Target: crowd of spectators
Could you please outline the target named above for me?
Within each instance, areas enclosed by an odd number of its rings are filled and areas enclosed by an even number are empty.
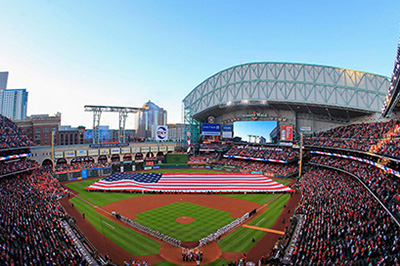
[[[188,163],[200,163],[205,164],[203,163],[215,162],[213,161],[218,160],[219,156],[218,154],[205,154],[203,155],[193,155],[189,156],[188,161]]]
[[[376,193],[392,212],[400,217],[400,182],[399,178],[380,169],[372,165],[354,160],[335,157],[323,156],[316,156],[311,159],[310,162],[331,166],[345,170],[359,177],[372,191]]]
[[[241,160],[224,158],[224,159],[218,161],[218,163],[228,166],[233,166],[237,168],[242,172],[248,172],[252,171],[259,172],[268,173],[268,172],[285,176],[291,174],[298,172],[299,168],[298,164],[294,163],[295,164],[280,164],[264,162],[255,161],[247,160]]]
[[[39,164],[35,161],[28,159],[22,159],[15,160],[1,161],[0,164],[0,176],[1,176],[15,172],[22,171],[28,169],[35,168],[39,167]]]
[[[61,222],[68,218],[62,207],[57,201],[58,197],[63,196],[66,192],[54,178],[49,174],[41,170],[34,170],[33,174],[26,173],[10,178],[0,178],[0,265],[88,265],[77,250],[70,236],[68,236]]]
[[[8,118],[2,115],[0,115],[0,149],[7,149],[21,147],[33,146],[34,142],[30,140],[20,128],[13,122]]]
[[[284,160],[289,161],[295,159],[299,157],[299,150],[295,150],[290,147],[273,147],[269,146],[251,145],[233,145],[230,150],[226,152],[226,155],[243,156],[248,157],[279,160]]]
[[[306,213],[306,219],[298,241],[292,255],[292,262],[296,265],[398,265],[400,257],[399,227],[394,223],[387,213],[364,187],[357,181],[349,176],[335,171],[318,169],[313,168],[299,180],[298,186],[303,196],[295,213]]]
[[[81,163],[63,164],[57,164],[55,168],[55,172],[69,171],[85,169],[96,168],[103,167],[107,167],[111,166],[111,164],[107,162],[105,163],[100,163],[102,162],[97,163],[91,162],[79,162]]]
[[[212,143],[203,143],[201,144],[200,145],[200,150],[213,150],[211,151],[218,150],[224,150],[229,149],[231,145],[230,144]]]
[[[351,124],[335,128],[309,136],[305,136],[303,144],[308,145],[330,147],[365,151],[393,157],[400,157],[400,120],[391,120],[388,122],[377,122],[371,123]]]

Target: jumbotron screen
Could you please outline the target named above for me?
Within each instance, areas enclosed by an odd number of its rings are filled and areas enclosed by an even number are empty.
[[[240,137],[245,141],[255,142],[259,142],[261,137],[265,138],[266,142],[271,142],[270,135],[270,134],[277,126],[277,121],[237,121],[239,122],[234,122],[234,136],[236,137]]]

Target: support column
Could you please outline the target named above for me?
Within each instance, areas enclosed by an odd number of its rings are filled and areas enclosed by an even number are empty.
[[[99,130],[101,114],[102,112],[100,108],[97,108],[93,110],[93,144],[99,144],[100,142]]]
[[[119,135],[118,137],[119,143],[125,143],[126,141],[126,133],[125,131],[126,119],[128,115],[129,114],[125,111],[120,111],[119,114]]]

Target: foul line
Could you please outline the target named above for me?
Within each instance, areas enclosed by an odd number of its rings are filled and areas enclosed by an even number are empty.
[[[249,225],[245,224],[243,225],[242,226],[242,227],[258,230],[267,232],[276,234],[280,235],[284,235],[285,233],[282,231],[281,231],[270,229],[254,226]]]
[[[104,221],[101,222],[104,223],[111,227],[114,231],[115,227]]]

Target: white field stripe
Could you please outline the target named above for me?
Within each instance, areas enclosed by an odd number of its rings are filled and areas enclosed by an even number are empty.
[[[104,221],[101,222],[104,223],[111,227],[113,230],[116,228],[114,227],[108,223]]]

